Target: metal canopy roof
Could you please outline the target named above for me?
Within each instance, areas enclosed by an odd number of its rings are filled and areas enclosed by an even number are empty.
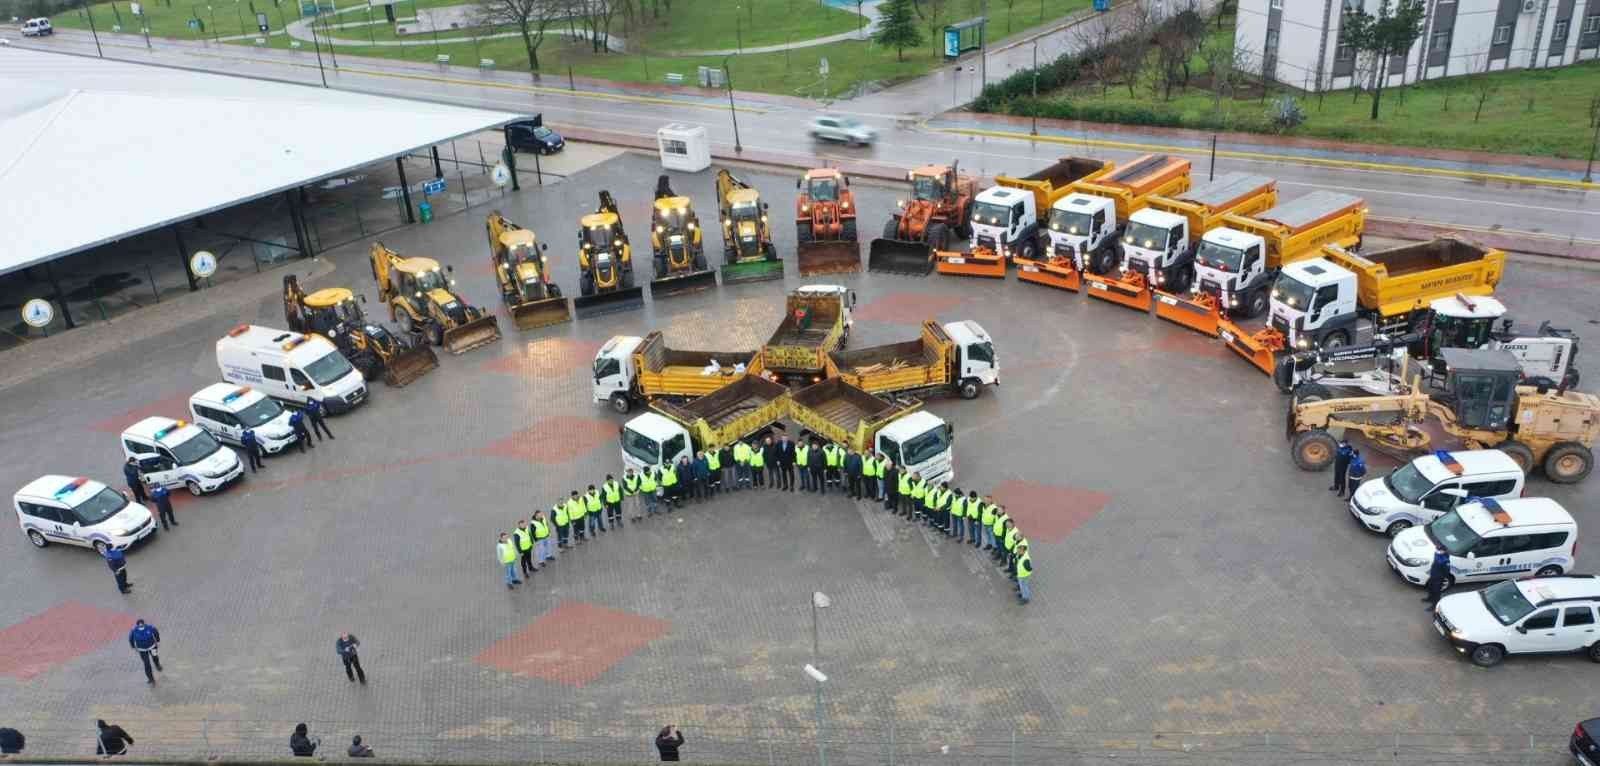
[[[293,84],[18,49],[0,51],[0,188],[7,190],[0,211],[0,229],[8,244],[0,252],[0,275],[291,188],[512,121],[524,115],[344,92]]]

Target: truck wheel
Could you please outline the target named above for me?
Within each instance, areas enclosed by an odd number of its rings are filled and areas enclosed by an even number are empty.
[[[1093,253],[1091,257],[1090,268],[1096,275],[1109,275],[1116,266],[1118,259],[1114,247],[1104,246]]]
[[[1579,443],[1571,442],[1563,442],[1552,447],[1546,456],[1543,465],[1546,476],[1553,482],[1564,484],[1577,483],[1587,477],[1592,470],[1594,461],[1592,451]]]
[[[1576,390],[1580,379],[1580,371],[1575,367],[1570,367],[1563,379],[1562,388],[1565,390]]]
[[[885,225],[883,231],[883,238],[893,240],[898,238],[898,228],[899,218],[891,218]]]
[[[1332,331],[1323,338],[1321,344],[1321,348],[1325,350],[1331,350],[1348,346],[1350,342],[1349,333],[1345,330],[1341,329]]]
[[[1525,379],[1521,384],[1544,390],[1552,390],[1556,388],[1556,384],[1552,379],[1542,376],[1536,376]]]
[[[958,394],[962,399],[971,400],[978,398],[982,390],[981,384],[975,379],[968,378],[961,381],[958,386]]]
[[[619,392],[611,395],[610,400],[610,404],[613,410],[620,414],[627,414],[631,408],[631,402],[628,396],[623,393]]]
[[[1315,383],[1305,383],[1295,388],[1293,392],[1295,404],[1303,404],[1324,401],[1336,398],[1330,389],[1323,385]]]
[[[1172,272],[1164,288],[1168,292],[1176,294],[1181,294],[1187,292],[1193,280],[1193,271],[1188,267],[1180,267]]]
[[[1530,473],[1535,466],[1533,451],[1526,444],[1513,440],[1508,440],[1499,444],[1496,448],[1505,453],[1513,460],[1524,473]]]
[[[798,243],[808,243],[812,241],[812,226],[808,223],[797,223],[796,232],[796,238]]]
[[[949,231],[946,225],[941,223],[928,225],[925,235],[925,239],[928,245],[935,250],[946,250],[949,240]]]
[[[1245,318],[1255,318],[1260,316],[1266,312],[1269,304],[1269,297],[1266,290],[1258,290],[1252,292],[1250,296],[1246,299],[1245,312]]]
[[[1500,663],[1505,655],[1505,650],[1497,644],[1484,644],[1474,648],[1470,656],[1472,662],[1479,667],[1491,667]]]
[[[1033,261],[1037,259],[1037,246],[1033,239],[1029,238],[1024,240],[1018,249],[1013,255],[1013,259],[1019,258],[1028,261]]]
[[[1291,442],[1291,455],[1298,468],[1307,471],[1321,471],[1326,469],[1332,464],[1337,446],[1335,439],[1326,431],[1321,429],[1314,429],[1297,433]]]

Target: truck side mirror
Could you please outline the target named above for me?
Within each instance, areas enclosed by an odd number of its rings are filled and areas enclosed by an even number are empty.
[[[453,273],[453,265],[446,265],[446,272],[449,273]]]
[[[854,291],[850,291],[850,301],[849,306],[853,307],[857,304],[857,295]]]
[[[367,297],[363,294],[359,294],[358,297],[360,302],[364,305],[367,301]]]
[[[541,242],[539,246],[541,251],[548,251],[548,243]]]

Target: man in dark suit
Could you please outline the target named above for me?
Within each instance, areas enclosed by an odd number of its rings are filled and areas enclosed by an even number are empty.
[[[862,472],[863,464],[861,454],[852,449],[848,451],[843,462],[843,469],[846,480],[846,489],[849,497],[860,500],[862,496]]]
[[[776,461],[780,471],[780,489],[792,492],[795,488],[795,445],[786,433],[779,441]]]

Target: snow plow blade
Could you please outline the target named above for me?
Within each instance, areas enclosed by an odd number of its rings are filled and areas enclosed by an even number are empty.
[[[437,357],[433,350],[425,345],[419,345],[401,352],[387,362],[383,374],[384,381],[388,386],[401,387],[412,382],[438,367]]]
[[[1207,294],[1198,294],[1190,299],[1162,291],[1155,291],[1155,312],[1157,317],[1189,328],[1213,337],[1218,337],[1221,315],[1215,298]]]
[[[858,242],[846,240],[844,241],[821,241],[803,242],[798,245],[797,256],[797,265],[802,276],[809,276],[838,273],[855,273],[861,270],[859,247]]]
[[[934,250],[924,242],[877,238],[871,241],[869,249],[868,264],[868,271],[916,276],[925,276],[934,269]]]
[[[1004,279],[1006,272],[1006,262],[1004,258],[987,248],[979,248],[967,253],[935,251],[936,271],[943,274]]]
[[[514,323],[518,330],[524,331],[571,321],[572,317],[565,297],[534,300],[512,307],[510,311]]]
[[[575,316],[580,319],[618,312],[636,310],[643,308],[644,289],[639,287],[630,287],[601,292],[587,296],[580,296],[573,298],[573,308]]]
[[[707,270],[678,275],[673,275],[652,280],[650,284],[650,294],[655,298],[671,297],[713,288],[718,284],[715,271],[708,269]]]
[[[1269,328],[1253,334],[1247,334],[1231,321],[1225,318],[1219,321],[1218,328],[1219,337],[1227,344],[1230,349],[1268,376],[1273,375],[1276,364],[1276,352],[1284,347],[1284,339],[1282,334]]]
[[[1062,261],[1037,262],[1023,261],[1018,262],[1017,276],[1019,280],[1074,292],[1081,290],[1082,279],[1081,274],[1062,259]]]
[[[784,265],[782,260],[758,260],[726,264],[721,267],[721,282],[725,285],[777,280],[784,279]]]
[[[497,341],[501,336],[498,326],[498,318],[493,314],[485,314],[479,318],[444,332],[443,347],[453,354],[459,354]]]
[[[1086,293],[1089,297],[1121,305],[1145,313],[1149,313],[1152,297],[1141,274],[1126,274],[1121,278],[1091,275],[1084,279],[1087,285]]]

